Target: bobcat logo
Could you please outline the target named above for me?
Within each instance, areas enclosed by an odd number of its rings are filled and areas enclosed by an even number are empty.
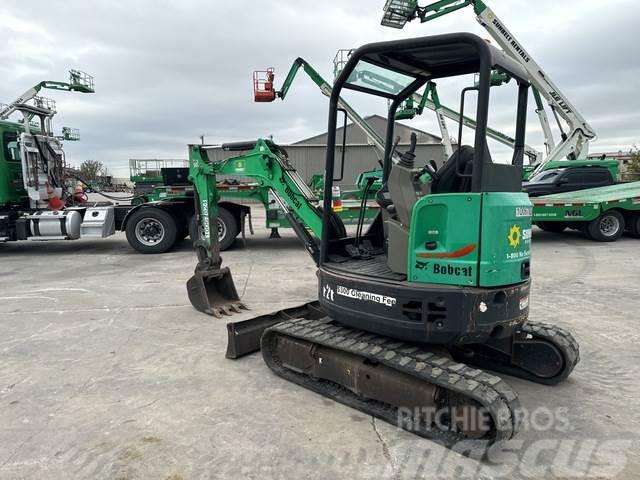
[[[427,270],[430,262],[428,262],[416,261],[416,263],[415,268],[418,270]]]

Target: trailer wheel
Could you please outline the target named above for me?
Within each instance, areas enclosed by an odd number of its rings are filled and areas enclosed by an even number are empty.
[[[230,248],[239,232],[239,227],[233,214],[223,207],[218,207],[218,215],[217,222],[218,238],[221,252]],[[200,236],[195,214],[193,215],[189,221],[189,235],[192,242],[195,242]]]
[[[596,241],[603,242],[612,242],[617,240],[623,235],[625,228],[625,223],[624,218],[621,213],[615,210],[609,210],[600,215],[599,217],[589,222],[587,227],[590,238]]]
[[[176,223],[177,229],[176,241],[178,242],[183,240],[190,235],[189,225],[189,221],[178,215],[174,213],[174,219]]]
[[[552,222],[537,222],[536,225],[544,231],[555,233],[562,233],[567,227],[566,223],[560,222]]]
[[[163,253],[171,249],[177,241],[178,229],[174,216],[169,213],[158,208],[142,208],[131,215],[127,222],[125,230],[128,243],[137,251],[144,254],[152,254]]]
[[[631,220],[630,231],[632,236],[636,238],[640,238],[640,213],[633,216],[632,216],[630,220]]]

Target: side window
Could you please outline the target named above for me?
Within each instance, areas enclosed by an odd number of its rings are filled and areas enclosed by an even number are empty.
[[[20,152],[17,139],[17,133],[7,132],[3,134],[4,153],[7,161],[18,162],[20,161]]]
[[[562,178],[566,179],[566,182],[570,184],[581,184],[583,181],[583,173],[579,172],[569,172]]]
[[[602,170],[597,170],[584,173],[585,177],[585,183],[592,185],[607,185],[610,181],[610,176],[608,171]]]

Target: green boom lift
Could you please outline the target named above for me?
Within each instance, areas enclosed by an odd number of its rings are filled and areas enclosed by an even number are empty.
[[[401,29],[410,21],[417,20],[422,23],[431,21],[467,7],[471,7],[479,24],[484,27],[495,41],[511,58],[520,63],[527,72],[536,104],[536,110],[544,135],[547,155],[544,162],[539,162],[535,172],[542,170],[546,161],[586,159],[589,151],[589,142],[596,139],[596,133],[587,121],[531,55],[483,0],[438,0],[423,6],[419,5],[418,0],[387,0],[384,6],[384,12],[381,24],[388,27]],[[544,106],[545,100],[553,114],[560,132],[560,141],[556,144]]]
[[[570,333],[552,325],[529,321],[531,202],[520,190],[529,84],[524,68],[477,36],[462,33],[367,44],[354,51],[332,88],[329,105],[324,194],[321,207],[313,204],[287,168],[284,152],[276,145],[262,140],[231,148],[254,148],[250,154],[217,164],[208,158],[206,146],[190,145],[191,173],[198,198],[199,222],[203,236],[198,245],[199,262],[188,284],[189,298],[196,309],[211,314],[231,313],[242,307],[228,268],[223,268],[216,237],[210,227],[216,219],[216,172],[230,169],[252,172],[268,182],[294,217],[299,214],[314,234],[302,227],[296,230],[318,267],[318,302],[230,325],[230,358],[261,348],[265,362],[278,375],[328,397],[448,446],[479,439],[484,446],[512,438],[518,430],[516,393],[500,378],[475,367],[485,368],[545,384],[556,384],[568,376],[579,360],[578,346]],[[394,122],[388,122],[384,145],[383,184],[376,197],[381,210],[369,229],[348,237],[332,213],[331,194],[335,168],[336,129],[341,92],[346,89],[390,101],[388,116],[392,120],[401,104],[428,82],[469,74],[479,74],[478,86],[461,92],[462,113],[467,92],[474,90],[477,94],[474,146],[463,145],[458,131],[459,148],[440,169],[416,166],[414,136],[411,147],[395,162],[392,157]],[[503,71],[515,80],[517,99],[515,150],[511,164],[493,164],[486,144],[491,70]],[[420,179],[426,171],[432,180],[426,187]],[[415,414],[406,419],[402,414],[408,409]]]

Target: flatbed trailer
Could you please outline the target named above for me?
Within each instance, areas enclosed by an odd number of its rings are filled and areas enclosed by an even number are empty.
[[[188,233],[195,235],[193,193],[193,187],[189,185],[157,185],[145,195],[143,203],[131,207],[121,225],[123,231],[127,231],[127,238],[132,247],[142,253],[162,253],[169,250]],[[265,227],[271,230],[271,238],[279,238],[278,228],[293,228],[285,212],[273,196],[270,188],[255,182],[236,182],[232,180],[220,182],[216,185],[221,197],[218,203],[218,228],[221,250],[230,249],[238,235],[245,237],[247,225],[252,235],[253,229],[251,218],[252,207],[265,208]],[[361,214],[362,200],[341,194],[339,205],[333,209],[345,225],[356,225]],[[163,235],[155,235],[153,240],[144,241],[135,232],[139,228],[138,223],[159,232],[178,230],[183,234],[166,240]],[[365,224],[372,222],[380,207],[370,198],[366,202],[366,208],[363,213]],[[164,215],[158,210],[167,210],[172,215]],[[134,222],[127,221],[136,213]]]
[[[558,233],[568,228],[579,230],[593,240],[604,242],[617,241],[627,230],[634,238],[640,238],[640,181],[633,182],[538,197],[532,199],[533,207],[533,222],[544,230]]]

